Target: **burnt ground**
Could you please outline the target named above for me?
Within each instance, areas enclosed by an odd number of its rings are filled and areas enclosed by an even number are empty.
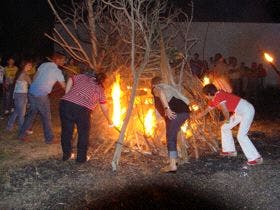
[[[90,161],[85,164],[76,164],[74,160],[61,162],[60,145],[44,145],[42,138],[42,132],[39,122],[34,125],[35,132],[30,143],[19,143],[16,137],[16,132],[6,133],[4,129],[5,120],[1,122],[0,157],[0,209],[280,209],[280,131],[279,101],[279,93],[278,98],[273,106],[262,103],[256,107],[258,114],[250,132],[251,139],[264,158],[264,164],[253,167],[244,166],[245,158],[239,148],[239,155],[235,158],[222,158],[215,154],[205,156],[198,160],[191,159],[189,163],[180,166],[176,174],[162,174],[158,171],[165,163],[163,157],[151,155],[142,155],[136,152],[123,153],[119,169],[117,173],[112,172],[110,167],[113,151],[108,152],[105,156],[101,151],[96,153]],[[92,133],[91,139],[96,143],[103,142],[101,138]],[[54,117],[55,134],[59,134],[59,121]],[[265,96],[263,97],[275,99],[275,95]]]

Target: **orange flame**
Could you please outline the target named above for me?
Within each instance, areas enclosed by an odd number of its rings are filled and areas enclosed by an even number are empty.
[[[155,129],[156,125],[156,120],[155,113],[154,109],[152,109],[150,108],[147,113],[144,119],[144,124],[145,134],[149,136],[153,136],[154,134]]]
[[[203,86],[205,86],[209,84],[210,84],[210,80],[206,75],[203,79]]]
[[[188,129],[188,125],[189,127],[188,122],[187,120],[181,127],[181,131],[185,134],[185,136],[187,139],[193,136],[193,134],[191,130],[192,129]]]
[[[114,126],[118,127],[119,129],[122,125],[121,116],[122,115],[121,104],[121,96],[122,92],[120,86],[120,76],[118,73],[116,76],[116,80],[114,84],[113,85],[111,94],[113,101],[113,114],[112,119]]]
[[[274,58],[269,54],[265,52],[264,54],[264,58],[270,63],[272,63],[274,60]]]
[[[194,103],[191,107],[192,112],[193,111],[195,111],[199,110],[199,106],[195,104]]]

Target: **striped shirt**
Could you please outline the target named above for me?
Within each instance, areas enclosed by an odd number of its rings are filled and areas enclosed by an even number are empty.
[[[105,104],[106,102],[106,97],[104,93],[104,89],[99,85],[97,83],[93,78],[88,77],[88,76],[83,74],[79,74],[79,75],[74,76],[71,78],[73,82],[72,89],[71,87],[70,91],[63,96],[62,99],[76,104],[87,108],[91,110],[92,110],[96,107],[98,103],[101,104]]]

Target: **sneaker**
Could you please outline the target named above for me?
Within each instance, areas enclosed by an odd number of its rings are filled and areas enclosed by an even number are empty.
[[[13,113],[14,112],[14,108],[12,108],[10,112]]]
[[[247,161],[247,165],[251,166],[258,165],[263,163],[263,159],[264,158],[260,157],[256,159],[251,161]]]
[[[9,110],[5,110],[4,113],[6,115],[10,114],[9,113]]]
[[[220,156],[225,157],[236,157],[237,156],[237,152],[235,151],[229,152],[225,152],[221,151],[220,154]]]
[[[26,130],[26,134],[28,135],[32,135],[34,133],[33,130]]]

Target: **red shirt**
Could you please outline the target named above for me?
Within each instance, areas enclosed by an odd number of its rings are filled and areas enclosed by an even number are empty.
[[[73,82],[73,85],[69,92],[65,94],[62,98],[63,99],[87,108],[91,110],[95,108],[98,103],[102,104],[106,103],[106,99],[103,88],[99,85],[98,85],[94,79],[87,76],[83,74],[79,74],[71,78]]]
[[[220,104],[224,102],[229,112],[234,112],[241,98],[233,94],[225,92],[221,90],[217,92],[212,100],[212,101],[209,102],[209,106],[212,108],[216,107]]]

